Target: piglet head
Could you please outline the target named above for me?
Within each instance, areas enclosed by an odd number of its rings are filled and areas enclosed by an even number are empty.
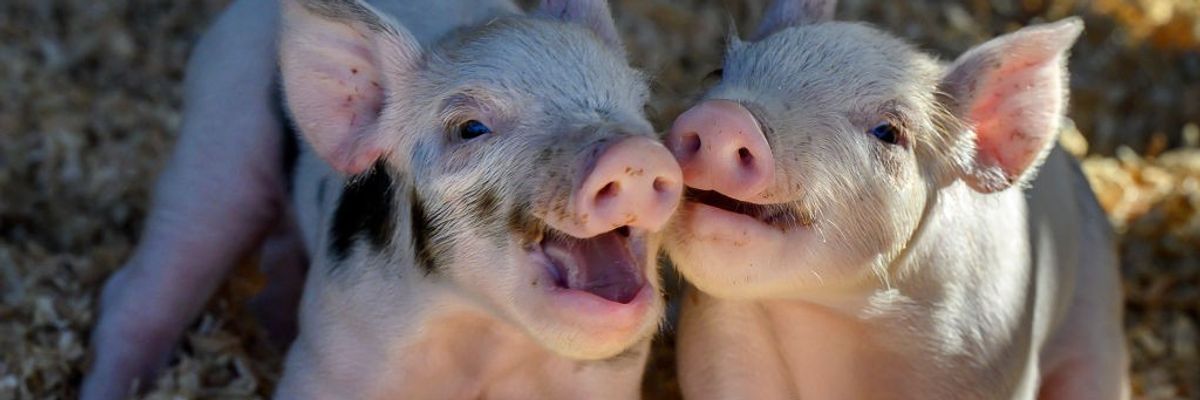
[[[770,7],[756,41],[731,40],[719,81],[698,104],[676,120],[666,140],[682,166],[688,199],[666,247],[682,274],[700,289],[721,297],[742,298],[782,297],[870,288],[882,282],[916,230],[934,195],[948,187],[965,185],[978,194],[1002,191],[1027,181],[1054,142],[1066,97],[1065,55],[1083,28],[1077,19],[1030,27],[991,40],[969,51],[947,68],[902,40],[865,25],[831,21],[832,1],[780,0]]]
[[[325,258],[335,264],[382,264],[381,268],[413,267],[399,271],[402,279],[418,279],[457,294],[520,328],[548,348],[566,356],[592,359],[613,356],[652,334],[663,311],[655,265],[659,232],[678,204],[682,189],[682,176],[669,150],[653,139],[653,131],[642,112],[648,93],[643,77],[626,63],[606,4],[600,0],[574,1],[547,0],[533,16],[502,16],[477,27],[461,29],[423,48],[401,27],[360,1],[286,1],[281,47],[283,80],[289,109],[310,147],[336,170],[348,176],[348,190],[375,182],[387,198],[382,204],[395,212],[376,212],[375,219],[387,222],[376,234],[356,234],[357,222],[339,225],[336,212]]]

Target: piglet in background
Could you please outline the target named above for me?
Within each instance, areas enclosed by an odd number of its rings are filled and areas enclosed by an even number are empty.
[[[134,390],[154,384],[158,370],[165,366],[186,326],[193,321],[236,264],[261,248],[260,261],[269,278],[263,320],[277,332],[294,330],[295,311],[307,261],[288,203],[288,175],[295,151],[288,151],[286,131],[279,93],[277,47],[279,3],[273,0],[238,0],[233,2],[196,44],[190,56],[183,85],[183,107],[178,143],[155,187],[154,200],[134,252],[124,266],[110,277],[101,293],[99,319],[90,339],[94,357],[82,383],[81,396],[84,400],[124,399]]]
[[[1119,275],[1110,228],[1077,164],[1054,144],[1067,102],[1067,52],[1084,28],[1078,18],[1028,27],[983,43],[946,65],[895,37],[863,24],[832,21],[834,1],[775,1],[752,42],[731,39],[719,82],[675,122],[666,140],[682,166],[688,198],[665,246],[680,273],[694,286],[684,298],[678,340],[679,379],[686,398],[823,399],[1115,399],[1128,397],[1127,360],[1121,326]]]
[[[101,321],[92,339],[99,353],[84,386],[85,399],[123,398],[134,379],[152,380],[181,333],[237,260],[260,246],[272,283],[265,314],[289,315],[288,301],[298,296],[299,276],[311,259],[300,307],[299,334],[289,351],[278,398],[637,398],[651,337],[663,313],[655,260],[659,231],[676,208],[682,189],[682,174],[668,150],[656,141],[642,111],[649,92],[642,76],[628,64],[603,0],[547,1],[530,17],[509,2],[428,1],[384,2],[286,0],[282,2],[235,2],[198,45],[189,68],[180,145],[161,181],[144,238],[133,258],[105,287]],[[290,156],[280,96],[301,137],[297,159]]]

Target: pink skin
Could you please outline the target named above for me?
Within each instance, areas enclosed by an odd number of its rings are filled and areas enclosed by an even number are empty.
[[[633,334],[641,325],[650,309],[652,299],[656,292],[647,284],[642,286],[633,299],[626,303],[611,301],[582,290],[549,287],[545,288],[553,299],[554,307],[548,307],[543,313],[557,320],[567,321],[587,329],[591,335],[603,336],[600,340],[615,340]]]
[[[771,204],[784,190],[772,190],[776,182],[775,159],[758,121],[745,107],[735,101],[716,99],[701,102],[679,116],[666,136],[666,141],[684,171],[686,185],[694,189],[715,191],[734,199],[757,204]],[[770,255],[778,254],[777,259],[790,257],[785,250],[817,238],[808,226],[782,230],[745,214],[730,211],[695,201],[689,201],[683,205],[685,212],[678,222],[694,239],[708,242],[707,250],[717,254],[748,252]],[[778,279],[767,272],[749,268],[721,269],[725,280],[755,280],[768,281]],[[692,282],[701,290],[720,292],[720,288],[706,287],[704,282]],[[693,274],[706,274],[714,271],[698,270]]]
[[[687,185],[695,189],[716,191],[735,199],[751,203],[768,204],[772,198],[769,190],[775,182],[775,160],[758,122],[750,112],[739,103],[727,100],[707,100],[678,116],[665,140],[682,167]],[[680,222],[690,234],[699,240],[711,241],[714,247],[729,252],[752,251],[770,254],[778,252],[777,243],[795,243],[801,236],[809,236],[810,229],[793,229],[785,232],[744,214],[732,212],[698,202],[688,202],[686,216]]]
[[[689,209],[689,217],[686,222],[689,229],[698,239],[712,240],[728,245],[732,251],[763,241],[771,241],[766,243],[776,243],[797,232],[808,232],[803,229],[795,229],[788,232],[784,232],[747,215],[728,211],[701,203],[690,203],[685,206]]]
[[[552,221],[551,226],[575,238],[592,238],[620,227],[627,227],[632,231],[659,232],[678,206],[683,190],[683,176],[669,151],[659,143],[647,137],[629,137],[611,145],[598,157],[576,190],[571,193],[571,206],[580,217],[574,221]],[[649,310],[655,290],[648,282],[644,282],[629,302],[615,302],[586,291],[549,285],[544,286],[554,300],[552,308],[542,311],[558,320],[571,321],[595,333],[606,333],[616,336],[628,335],[633,330],[638,328]],[[551,281],[555,279],[550,255],[541,246],[528,253],[529,263],[541,269],[542,280]],[[635,243],[634,259],[644,258],[644,243]],[[558,252],[552,257],[570,257],[575,251]],[[605,261],[589,261],[594,265]]]
[[[571,214],[581,216],[573,221],[558,220],[549,222],[555,229],[577,238],[588,238],[607,233],[617,228],[626,227],[630,230],[656,232],[662,229],[679,204],[682,191],[682,174],[671,153],[661,144],[645,137],[627,137],[604,149],[571,196],[570,205],[575,211]],[[611,332],[615,335],[623,335],[636,328],[649,310],[654,290],[648,283],[644,283],[629,302],[612,301],[586,291],[545,285],[558,307],[545,311],[559,319],[576,321],[579,325],[593,327],[593,331]],[[544,249],[539,248],[529,254],[532,263],[544,268],[547,281],[555,279],[550,267],[551,261]],[[635,259],[644,257],[644,243],[633,243]],[[593,265],[603,263],[603,260],[592,260]]]
[[[750,202],[759,202],[767,189],[775,180],[775,168],[771,150],[757,122],[748,110],[736,102],[725,100],[709,100],[697,105],[678,117],[666,138],[667,144],[681,165],[684,177],[690,187],[703,190],[715,190],[735,199]]]
[[[572,215],[578,216],[576,221],[549,221],[554,228],[575,237],[588,238],[624,226],[656,231],[663,227],[678,205],[682,190],[683,177],[679,167],[672,156],[663,145],[645,137],[629,137],[609,146],[596,160],[571,197],[570,206],[574,208]]]

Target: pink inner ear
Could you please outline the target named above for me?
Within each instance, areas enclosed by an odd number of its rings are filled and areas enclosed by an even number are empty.
[[[373,130],[383,102],[384,93],[379,74],[379,62],[372,48],[373,44],[366,34],[349,26],[313,18],[307,19],[301,18],[289,27],[283,38],[281,60],[287,102],[300,131],[318,154],[336,169],[344,173],[353,174],[365,171],[380,155]]]
[[[1084,26],[1078,18],[1069,18],[1055,23],[1028,27],[991,40],[969,51],[958,59],[943,78],[940,88],[954,99],[952,110],[971,125],[976,151],[972,165],[963,165],[964,178],[975,189],[985,193],[1003,190],[1027,178],[1052,146],[1061,120],[1066,99],[1066,52],[1080,35]]]
[[[1055,54],[1051,57],[1021,57],[1029,54],[1012,54],[980,81],[976,87],[975,100],[969,110],[969,119],[975,123],[976,140],[981,163],[999,166],[1009,181],[1015,181],[1027,171],[1042,153],[1056,133],[1060,121],[1065,96],[1063,70],[1061,55]]]

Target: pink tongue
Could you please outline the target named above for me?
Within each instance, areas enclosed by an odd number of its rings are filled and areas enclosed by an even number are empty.
[[[588,292],[614,302],[626,304],[632,301],[645,283],[645,278],[633,253],[628,244],[628,239],[613,232],[609,232],[589,239],[570,239],[547,240],[543,246],[553,247],[564,252],[554,251],[548,253],[569,255],[573,260],[553,260],[565,269],[567,287]]]

